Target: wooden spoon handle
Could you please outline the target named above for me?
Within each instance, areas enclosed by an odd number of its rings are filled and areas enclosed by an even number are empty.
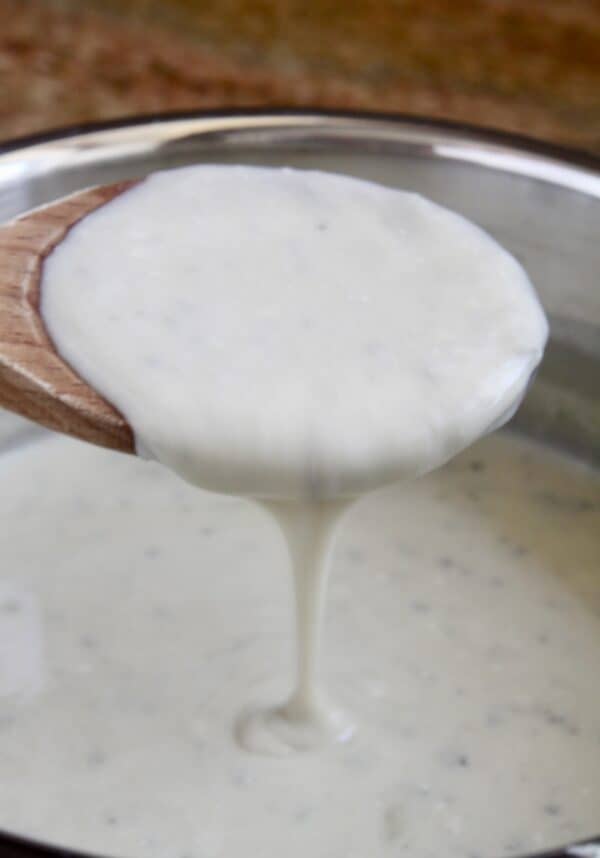
[[[39,312],[41,273],[44,259],[65,237],[70,229],[85,216],[135,185],[135,180],[89,189],[26,215],[0,229],[0,405],[50,428],[102,446],[130,453],[135,451],[132,430],[121,414],[82,379],[58,354],[48,335]]]

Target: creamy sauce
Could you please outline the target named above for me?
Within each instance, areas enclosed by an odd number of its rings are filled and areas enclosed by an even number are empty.
[[[319,500],[358,495],[389,482],[431,470],[511,415],[541,357],[547,334],[546,320],[527,277],[520,265],[483,231],[457,215],[418,196],[333,174],[282,169],[200,166],[155,174],[81,221],[45,261],[42,291],[42,312],[55,344],[76,369],[125,414],[133,427],[139,452],[157,459],[202,488],[248,496]]]
[[[243,713],[237,724],[237,735],[242,746],[249,750],[276,755],[284,755],[293,751],[312,750],[331,740],[347,741],[354,733],[354,725],[348,716],[330,701],[319,686],[318,677],[319,653],[331,560],[338,522],[347,510],[348,504],[340,501],[325,503],[276,502],[264,506],[281,528],[290,557],[294,586],[297,676],[296,687],[287,701],[267,708],[262,707]]]
[[[427,472],[512,415],[542,354],[547,332],[546,320],[523,269],[478,227],[418,196],[331,174],[241,167],[194,167],[155,175],[83,220],[45,261],[41,295],[44,318],[57,347],[76,369],[124,413],[133,427],[139,454],[154,457],[193,483],[208,489],[262,498],[286,535],[296,583],[298,671],[296,687],[289,701],[242,715],[236,732],[243,747],[267,754],[312,749],[331,737],[345,742],[353,732],[352,722],[328,701],[316,682],[321,616],[324,608],[332,522],[357,495],[395,480]]]
[[[107,855],[143,858],[273,858],[355,858],[393,856],[468,858],[516,854],[590,835],[597,829],[600,786],[600,706],[596,681],[600,656],[600,483],[592,471],[522,441],[497,435],[422,479],[373,494],[352,511],[338,534],[326,611],[321,671],[331,693],[358,725],[351,741],[327,745],[315,753],[279,758],[242,751],[234,738],[238,714],[246,707],[269,707],[290,693],[294,662],[292,578],[288,575],[285,546],[268,517],[255,505],[198,491],[158,466],[55,437],[0,455],[0,827]]]

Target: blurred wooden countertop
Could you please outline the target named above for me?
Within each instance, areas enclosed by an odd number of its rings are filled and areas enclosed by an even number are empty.
[[[390,111],[449,118],[509,130],[600,152],[600,0],[339,0],[71,0],[0,0],[0,138],[8,138],[67,124],[158,111],[246,105],[325,106]]]

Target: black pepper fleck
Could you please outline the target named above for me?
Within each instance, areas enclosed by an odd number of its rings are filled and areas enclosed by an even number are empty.
[[[525,556],[529,553],[529,549],[524,546],[520,545],[515,545],[512,550],[513,555],[517,557],[521,557]]]
[[[98,767],[102,765],[106,762],[107,756],[105,752],[101,750],[95,749],[88,754],[87,758],[87,762],[90,768],[94,768]]]
[[[364,554],[361,550],[356,547],[349,547],[346,552],[346,559],[350,564],[355,565],[359,565],[364,562]]]
[[[451,751],[449,752],[444,752],[441,757],[443,764],[451,768],[468,768],[470,765],[470,761],[468,755],[463,752],[455,752]]]
[[[161,551],[159,547],[155,546],[148,546],[144,551],[144,557],[151,559],[161,556]]]
[[[469,464],[470,470],[474,472],[480,472],[485,470],[485,463],[480,460],[472,460]]]

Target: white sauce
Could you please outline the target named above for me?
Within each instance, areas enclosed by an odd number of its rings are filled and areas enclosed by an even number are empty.
[[[199,492],[157,466],[56,437],[0,456],[0,651],[12,654],[0,664],[0,827],[108,855],[142,858],[275,858],[386,858],[405,854],[420,858],[497,858],[588,836],[597,831],[600,788],[600,703],[596,681],[600,659],[600,482],[590,471],[522,441],[496,436],[419,481],[373,494],[352,511],[338,536],[325,621],[322,673],[332,695],[354,718],[358,729],[350,742],[328,745],[317,752],[280,758],[244,752],[234,740],[236,717],[245,706],[270,706],[289,694],[294,661],[292,581],[287,571],[284,545],[266,516],[252,504]]]
[[[205,489],[251,496],[319,499],[353,495],[436,467],[511,414],[542,354],[548,325],[525,273],[515,260],[476,225],[418,196],[337,175],[284,169],[203,166],[158,173],[81,221],[45,262],[41,305],[47,326],[62,354],[131,421],[139,449]]]
[[[80,222],[44,263],[42,311],[54,343],[75,368],[124,413],[134,428],[138,452],[154,457],[202,488],[270,499],[268,507],[286,534],[294,569],[297,596],[298,678],[292,698],[271,710],[248,714],[237,730],[243,746],[272,753],[313,747],[332,736],[344,741],[352,732],[351,722],[329,704],[315,682],[318,646],[327,579],[325,549],[332,540],[329,523],[342,501],[399,478],[423,473],[437,466],[512,414],[543,351],[547,330],[545,318],[523,269],[487,235],[465,220],[417,196],[332,174],[287,170],[203,166],[156,174]]]
[[[526,275],[516,262],[479,228],[419,197],[330,174],[248,168],[196,167],[153,176],[80,222],[44,263],[42,312],[55,345],[80,373],[122,411],[134,428],[137,448],[204,489],[254,497],[275,516],[286,539],[295,577],[298,667],[295,691],[286,699],[278,665],[269,665],[279,638],[266,638],[260,617],[250,614],[261,579],[244,548],[221,563],[209,552],[196,570],[189,544],[184,576],[174,575],[170,557],[153,582],[149,570],[136,582],[124,568],[135,529],[128,512],[112,508],[120,489],[107,485],[111,558],[95,571],[110,615],[118,592],[141,586],[145,598],[190,606],[194,636],[181,648],[186,612],[174,622],[174,640],[160,639],[151,693],[141,697],[110,668],[91,683],[89,693],[112,698],[104,714],[118,733],[122,716],[132,728],[118,745],[135,766],[94,780],[97,799],[134,803],[126,839],[92,845],[109,850],[171,851],[183,816],[190,813],[185,850],[195,855],[365,855],[408,847],[430,814],[441,813],[443,836],[454,836],[459,855],[473,819],[481,808],[482,780],[460,789],[456,772],[472,765],[463,737],[473,730],[470,707],[455,702],[457,676],[463,688],[472,681],[471,655],[452,624],[441,622],[445,653],[439,688],[422,708],[440,659],[383,618],[406,602],[410,578],[430,578],[421,561],[380,588],[377,579],[380,532],[365,536],[371,574],[363,581],[347,576],[347,602],[333,633],[349,647],[354,637],[362,641],[361,657],[332,672],[330,684],[350,718],[317,685],[320,634],[334,524],[359,495],[393,481],[430,471],[512,415],[542,354],[547,323]],[[201,753],[190,769],[189,748],[170,753],[144,733],[143,711],[198,711]],[[123,484],[145,533],[177,543],[183,525],[167,506],[153,522],[135,485],[143,473],[155,474],[137,463],[119,464],[128,475]],[[434,499],[411,486],[412,523],[403,540],[421,526],[420,541],[429,551],[436,543]],[[544,777],[522,803],[549,795],[539,814],[555,817],[553,794],[560,786],[521,739]],[[261,609],[284,616],[285,593],[268,563]],[[148,764],[159,778],[173,777],[172,809],[158,809],[149,795]],[[535,697],[522,702],[511,685],[510,722],[555,710]],[[225,520],[232,507],[199,494],[191,506],[219,509]],[[136,639],[145,659],[156,646],[156,629]],[[101,495],[94,464],[85,502],[94,506]],[[72,567],[62,593],[65,606],[78,596]],[[500,828],[505,839],[523,828],[511,801],[510,828]],[[312,821],[290,846],[291,819]],[[196,704],[188,700],[196,661],[201,687]],[[320,752],[285,761],[268,759],[320,746]],[[104,454],[87,451],[80,464],[84,472]],[[476,694],[489,701],[490,686],[477,675]],[[485,761],[490,747],[474,739],[473,753]],[[446,612],[457,594],[450,587],[439,607]],[[78,730],[95,719],[91,710],[78,717]],[[68,688],[62,690],[59,712],[71,706]],[[135,638],[137,611],[127,619],[128,634]],[[575,804],[566,827],[584,819]],[[117,661],[126,657],[107,628]],[[441,530],[447,552],[458,537]],[[429,613],[428,603],[415,600],[415,613]],[[361,736],[349,744],[357,718]],[[497,605],[482,608],[488,623]],[[355,611],[355,633],[344,626]],[[69,473],[69,457],[57,470]],[[495,564],[486,558],[484,577]],[[511,729],[510,749],[520,728]]]

